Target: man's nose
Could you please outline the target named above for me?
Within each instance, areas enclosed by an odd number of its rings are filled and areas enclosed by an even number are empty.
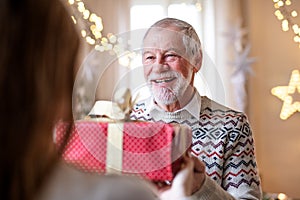
[[[163,72],[169,70],[169,66],[167,64],[164,60],[162,56],[158,55],[156,58],[155,63],[153,63],[153,71],[157,73]]]
[[[164,58],[162,55],[158,54],[156,57],[156,63],[159,64],[163,65],[165,63]]]

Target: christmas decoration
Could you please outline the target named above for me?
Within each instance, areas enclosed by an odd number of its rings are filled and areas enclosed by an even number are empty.
[[[233,60],[229,61],[229,64],[232,69],[231,80],[234,86],[234,91],[236,98],[236,105],[238,110],[244,111],[246,104],[246,91],[245,86],[248,74],[254,74],[251,68],[251,64],[252,64],[257,60],[254,58],[249,58],[250,51],[251,47],[250,44],[245,44],[244,38],[247,34],[247,29],[242,28],[242,21],[238,20],[232,28],[230,28],[228,32],[224,33],[225,38],[226,37],[231,48],[233,47],[234,56],[233,54]]]
[[[298,111],[299,113],[300,111],[300,98],[298,101],[294,99],[294,97],[296,93],[300,94],[300,77],[299,70],[294,70],[291,75],[290,81],[288,86],[280,86],[274,87],[271,91],[271,93],[279,98],[283,101],[283,104],[280,115],[280,118],[284,120],[288,119],[291,115]]]
[[[287,8],[291,7],[292,3],[291,0],[273,0],[276,11],[274,13],[277,18],[277,19],[281,21],[282,30],[286,32],[292,29],[294,34],[294,42],[298,43],[300,49],[300,28],[298,24],[294,22],[295,19],[298,15],[297,11],[292,9],[290,10]]]

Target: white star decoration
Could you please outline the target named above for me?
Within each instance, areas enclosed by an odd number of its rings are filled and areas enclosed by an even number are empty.
[[[231,80],[234,85],[234,91],[237,98],[235,100],[236,105],[238,110],[244,111],[247,99],[247,97],[246,99],[247,93],[245,87],[245,83],[247,78],[246,74],[253,74],[253,72],[251,68],[251,64],[255,62],[256,58],[249,58],[248,56],[250,52],[250,45],[247,45],[244,50],[238,53],[237,51],[234,62],[231,63],[232,69],[233,67],[233,72],[231,76]]]
[[[288,86],[280,86],[274,87],[271,91],[271,93],[279,98],[283,101],[283,105],[281,110],[280,117],[281,119],[285,120],[288,118],[297,111],[300,112],[300,101],[296,101],[294,100],[292,95],[296,93],[297,91],[300,95],[300,75],[298,70],[293,70],[292,74],[291,75],[290,81]]]
[[[254,74],[251,68],[251,64],[257,60],[254,58],[249,58],[250,48],[250,44],[244,46],[244,36],[246,36],[248,32],[246,28],[242,28],[242,19],[238,19],[234,24],[227,32],[222,34],[227,38],[229,49],[233,49],[234,53],[233,60],[229,64],[233,72],[231,75],[231,80],[233,84],[233,89],[236,97],[235,102],[238,110],[244,111],[245,106],[246,102],[246,96],[245,83],[247,78],[246,74]]]
[[[232,75],[235,76],[239,73],[243,73],[244,74],[248,73],[253,74],[253,72],[251,68],[251,64],[253,64],[256,60],[256,58],[249,58],[250,49],[251,49],[250,45],[247,45],[244,49],[244,50],[238,53],[237,54],[237,55],[234,62],[232,63],[231,63],[235,68],[235,69]]]

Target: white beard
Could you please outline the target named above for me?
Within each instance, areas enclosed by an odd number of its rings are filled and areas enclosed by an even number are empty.
[[[150,74],[148,77],[148,82],[151,93],[157,103],[165,105],[169,105],[176,102],[178,100],[180,104],[180,99],[182,99],[182,97],[189,85],[191,80],[192,73],[189,73],[189,74],[186,80],[180,73],[179,73],[175,71],[169,71],[164,73],[156,74]],[[164,77],[175,77],[177,78],[175,83],[170,87],[153,88],[152,84],[150,80],[162,78],[166,78]]]

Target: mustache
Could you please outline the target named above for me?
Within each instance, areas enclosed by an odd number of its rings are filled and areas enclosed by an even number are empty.
[[[156,73],[152,73],[147,77],[147,81],[149,81],[159,79],[165,78],[176,77],[176,78],[180,76],[180,74],[178,72],[174,71],[167,71],[169,72]]]

